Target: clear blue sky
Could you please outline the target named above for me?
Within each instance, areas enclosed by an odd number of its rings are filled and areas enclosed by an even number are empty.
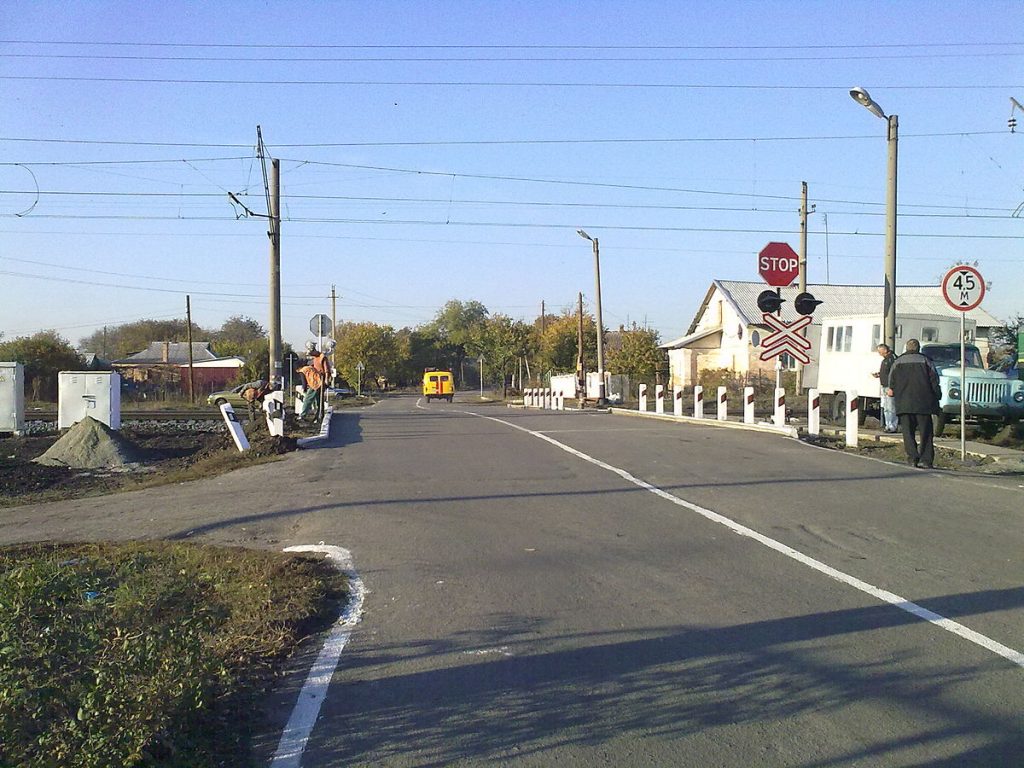
[[[339,320],[370,320],[399,327],[425,324],[448,299],[478,300],[493,311],[532,321],[544,300],[550,312],[571,307],[579,290],[592,307],[594,286],[591,247],[574,232],[580,226],[601,240],[604,324],[646,323],[667,340],[683,334],[712,278],[756,280],[755,255],[770,240],[798,245],[800,182],[809,182],[809,282],[880,284],[883,270],[886,161],[885,123],[852,101],[847,90],[859,84],[900,121],[898,282],[933,285],[953,261],[974,260],[992,286],[984,307],[1001,319],[1024,312],[1024,112],[1018,134],[1008,132],[1012,96],[1024,103],[1024,4],[1017,2],[537,2],[38,2],[0,4],[0,329],[8,338],[52,327],[74,342],[100,327],[145,318],[181,317],[191,293],[194,321],[211,328],[237,313],[268,323],[266,221],[239,218],[226,193],[235,192],[255,211],[266,212],[261,171],[254,153],[257,124],[283,171],[282,281],[284,338],[301,345],[311,314],[330,311],[329,287],[337,285]]]

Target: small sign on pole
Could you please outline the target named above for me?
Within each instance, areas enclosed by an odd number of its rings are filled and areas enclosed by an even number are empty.
[[[966,377],[966,313],[980,305],[985,295],[985,283],[978,269],[968,265],[957,265],[948,271],[942,281],[942,293],[948,305],[953,309],[961,313],[960,343],[961,353],[960,359],[961,363],[960,379],[961,385],[960,408],[960,427],[961,461],[966,459],[966,442],[965,433],[967,384]]]

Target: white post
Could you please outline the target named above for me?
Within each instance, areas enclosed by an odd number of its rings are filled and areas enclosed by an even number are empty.
[[[657,414],[664,414],[664,385],[658,384],[655,389],[655,410]]]
[[[846,446],[854,448],[858,448],[858,418],[859,414],[858,407],[858,396],[856,391],[848,391],[848,396],[846,414]]]
[[[755,420],[755,411],[754,406],[755,402],[754,387],[748,386],[744,388],[744,423],[749,424],[753,424]]]
[[[728,421],[728,394],[726,386],[718,386],[718,404],[717,417],[719,421]]]
[[[552,390],[549,388],[544,388],[544,408],[548,410],[552,409],[553,406],[552,401]]]
[[[682,417],[682,400],[683,392],[682,388],[678,386],[673,386],[674,415],[678,417]]]
[[[647,412],[647,384],[640,384],[638,388],[638,410],[641,412]]]
[[[526,388],[524,391],[524,407],[530,407],[532,404],[532,389]]]
[[[556,410],[563,411],[565,410],[565,396],[564,392],[560,390],[558,394],[557,399]]]
[[[265,412],[269,434],[273,436],[284,436],[284,392],[279,390],[267,394],[264,399],[263,408]]]
[[[697,384],[694,388],[694,418],[703,419],[704,415],[703,408],[704,405],[703,400],[703,387]]]
[[[785,426],[786,421],[785,414],[785,389],[780,387],[775,388],[774,403],[775,401],[773,421],[776,426]]]
[[[813,435],[820,435],[820,397],[817,389],[808,389],[808,434]]]

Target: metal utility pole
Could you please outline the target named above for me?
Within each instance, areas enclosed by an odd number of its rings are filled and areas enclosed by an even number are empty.
[[[186,294],[186,311],[187,333],[188,352],[189,400],[190,404],[195,404],[194,385],[194,365],[192,341],[192,325],[190,303],[190,296]]]

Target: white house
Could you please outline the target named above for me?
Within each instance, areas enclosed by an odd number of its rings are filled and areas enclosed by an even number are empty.
[[[775,360],[760,361],[760,342],[770,331],[764,323],[756,301],[759,294],[769,288],[762,282],[714,280],[685,335],[660,346],[668,352],[670,371],[670,385],[687,387],[697,383],[700,371],[711,369],[729,369],[739,377],[761,371],[774,377]],[[823,302],[816,310],[806,335],[813,345],[807,373],[814,375],[814,361],[820,360],[819,349],[822,324],[830,319],[864,315],[877,309],[878,323],[882,320],[883,288],[875,285],[807,285],[807,291]],[[959,314],[947,305],[938,286],[896,286],[897,312],[901,315],[925,315],[959,318]],[[967,317],[976,322],[976,341],[984,357],[988,349],[988,333],[1003,324],[980,307],[967,313]],[[782,319],[788,323],[799,318],[791,303],[799,290],[792,286],[780,290],[784,299]],[[897,354],[906,340],[897,326]],[[782,355],[785,367],[795,367],[795,361],[787,355]]]

